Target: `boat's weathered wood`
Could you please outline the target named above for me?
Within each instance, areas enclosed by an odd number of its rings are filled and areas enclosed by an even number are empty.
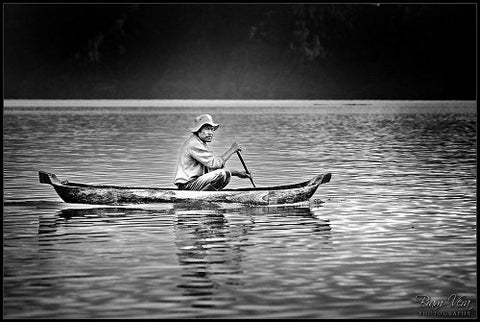
[[[330,181],[331,174],[319,175],[308,181],[297,184],[291,185],[267,187],[232,189],[226,189],[219,191],[198,191],[182,190],[166,188],[148,188],[82,184],[65,181],[60,181],[54,174],[40,171],[39,176],[40,183],[52,184],[58,195],[66,202],[71,203],[104,204],[126,204],[153,203],[198,202],[215,202],[238,203],[265,205],[288,204],[306,201],[314,194],[319,185]]]

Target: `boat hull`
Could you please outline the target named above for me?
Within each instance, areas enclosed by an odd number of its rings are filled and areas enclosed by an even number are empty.
[[[40,182],[52,185],[59,196],[67,203],[102,204],[114,205],[125,204],[168,203],[191,202],[204,202],[237,203],[257,205],[269,205],[290,204],[307,201],[315,192],[320,184],[330,182],[331,174],[319,175],[308,181],[295,185],[254,188],[226,189],[218,191],[199,191],[183,190],[164,188],[142,188],[113,186],[91,185],[86,184],[70,183],[66,181],[61,182],[54,174],[41,171],[39,173]]]

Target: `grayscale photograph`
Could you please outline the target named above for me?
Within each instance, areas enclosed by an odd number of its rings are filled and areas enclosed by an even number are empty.
[[[3,3],[3,319],[476,319],[477,291],[476,186],[477,166],[477,3],[16,3]]]

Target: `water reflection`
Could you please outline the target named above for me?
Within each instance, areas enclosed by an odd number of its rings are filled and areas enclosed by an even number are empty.
[[[255,252],[255,248],[258,237],[254,230],[272,229],[276,231],[283,230],[287,231],[295,238],[296,233],[292,225],[308,229],[309,233],[323,234],[324,239],[328,241],[331,228],[327,222],[317,219],[311,209],[287,207],[283,208],[270,208],[266,207],[252,208],[237,208],[225,209],[212,207],[200,209],[193,209],[188,207],[176,206],[174,210],[176,217],[174,222],[175,240],[179,265],[183,270],[180,283],[176,286],[182,290],[182,295],[187,298],[192,308],[211,308],[227,306],[230,310],[237,300],[236,295],[241,292],[249,278],[248,273],[250,267],[244,268],[243,260],[248,259],[250,252]],[[265,222],[269,222],[273,227],[265,227]]]
[[[150,313],[161,305],[163,314],[171,313],[178,317],[178,307],[189,307],[191,311],[185,310],[181,317],[215,317],[247,314],[244,296],[252,286],[252,279],[268,280],[270,275],[258,276],[257,261],[263,247],[271,247],[287,256],[307,240],[306,249],[327,249],[331,243],[331,228],[328,220],[321,219],[321,209],[305,207],[245,207],[212,204],[201,206],[172,205],[170,209],[151,209],[115,207],[59,210],[50,216],[46,214],[39,217],[39,259],[45,272],[52,276],[60,274],[60,278],[47,279],[43,285],[47,289],[59,291],[68,296],[72,288],[81,288],[85,294],[97,294],[100,286],[103,300],[110,298],[116,302],[117,290],[132,294],[129,300],[132,307],[143,306]],[[157,242],[158,237],[175,248],[176,262],[165,263],[160,257],[152,257],[150,248],[159,248],[164,252],[166,247]],[[62,283],[63,278],[81,278],[81,286]],[[88,269],[93,262],[108,262],[100,271]],[[153,228],[160,217],[166,224],[162,233]],[[119,307],[106,305],[97,307],[105,315],[109,309],[116,311]],[[136,296],[146,278],[148,282],[141,296]],[[72,263],[69,252],[80,255]],[[98,312],[92,308],[89,317],[98,316]],[[166,286],[165,277],[169,273],[172,277]],[[133,258],[129,252],[130,247],[135,251]],[[123,278],[128,273],[128,282]],[[59,266],[60,261],[68,263]],[[114,262],[123,263],[117,267]],[[138,247],[143,242],[143,249]],[[122,240],[128,240],[127,245]]]
[[[183,271],[178,287],[182,290],[182,295],[191,298],[193,307],[214,307],[216,303],[228,301],[233,292],[228,291],[232,288],[240,288],[242,284],[242,260],[244,256],[245,248],[249,246],[248,235],[254,226],[254,222],[251,216],[241,221],[228,220],[228,211],[175,209],[176,219],[174,224],[175,240],[177,251],[178,261]]]
[[[133,215],[146,211],[141,209],[128,209],[126,212],[125,208],[118,207],[110,207],[106,208],[94,208],[80,209],[76,208],[72,209],[63,209],[58,211],[57,214],[51,215],[43,215],[39,216],[39,229],[38,231],[39,235],[55,233],[59,227],[67,225],[74,219],[78,219],[86,224],[88,223],[82,219],[90,219],[90,223],[97,222],[113,223],[115,218],[124,218],[129,215]]]

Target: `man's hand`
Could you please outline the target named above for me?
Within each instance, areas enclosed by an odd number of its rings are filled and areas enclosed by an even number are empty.
[[[241,151],[242,150],[242,146],[239,143],[235,142],[231,145],[231,148],[230,148],[233,152],[234,153],[238,151]]]
[[[241,178],[249,178],[251,177],[250,174],[247,174],[246,171],[230,170],[230,171],[233,177],[234,176]]]
[[[239,143],[235,142],[234,142],[228,150],[222,155],[221,156],[226,162],[231,156],[237,152],[242,150],[242,146]]]

